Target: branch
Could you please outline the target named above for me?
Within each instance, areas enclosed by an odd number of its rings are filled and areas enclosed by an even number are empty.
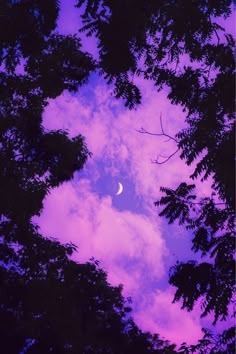
[[[165,157],[161,155],[158,156],[156,160],[151,160],[152,163],[155,163],[161,165],[163,164],[172,158],[179,150],[179,147],[176,151],[167,157]],[[161,162],[158,161],[159,157],[165,158],[165,160]]]
[[[137,130],[139,133],[146,134],[154,136],[163,136],[168,138],[165,142],[172,140],[178,145],[179,141],[174,137],[169,135],[170,134],[165,133],[162,121],[162,114],[160,114],[160,121],[161,133],[153,133],[148,131],[142,127],[141,126],[140,130]],[[167,157],[160,155],[158,156],[156,160],[151,160],[152,163],[155,163],[160,165],[163,164],[172,158],[180,149],[179,146],[172,154]],[[161,157],[165,159],[164,161],[158,161],[159,159],[159,157]]]
[[[216,29],[215,28],[213,29],[215,34],[217,38],[217,45],[219,46],[220,43],[220,39]]]
[[[194,202],[191,200],[185,199],[187,198],[181,198],[181,197],[178,199],[185,203],[189,205],[190,206],[195,205],[206,206],[209,202],[213,201],[214,203],[214,205],[226,205],[226,203],[222,202],[214,202],[214,199],[210,199],[205,201],[204,198],[198,202]]]
[[[162,119],[162,115],[160,115],[160,119],[161,133],[153,133],[148,131],[142,127],[141,126],[140,130],[137,130],[139,133],[146,134],[154,136],[164,136],[168,138],[168,140],[166,141],[172,140],[176,142],[177,144],[179,143],[177,139],[173,137],[166,133],[165,132],[163,126]]]

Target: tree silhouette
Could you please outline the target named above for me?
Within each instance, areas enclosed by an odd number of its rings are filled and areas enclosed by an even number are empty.
[[[141,102],[141,92],[132,79],[136,75],[153,81],[159,90],[166,84],[169,88],[169,98],[173,104],[180,104],[186,112],[187,128],[177,134],[176,139],[182,157],[188,165],[198,160],[192,179],[213,177],[212,194],[209,198],[198,200],[193,186],[182,182],[176,190],[161,188],[166,195],[155,203],[165,207],[161,212],[171,223],[177,220],[193,233],[192,249],[207,258],[201,263],[191,262],[179,263],[171,269],[170,281],[177,289],[174,301],[182,300],[185,308],[191,310],[198,299],[202,300],[203,316],[213,312],[215,321],[227,318],[234,288],[234,236],[233,232],[234,186],[234,40],[213,19],[217,17],[230,15],[231,9],[231,0],[216,2],[201,0],[197,1],[93,0],[76,1],[78,7],[84,6],[82,17],[87,35],[96,35],[99,45],[99,59],[97,63],[88,53],[82,52],[80,39],[76,36],[62,36],[55,31],[59,10],[59,1],[22,0],[16,1],[2,0],[1,5],[0,28],[0,80],[2,89],[0,93],[0,226],[1,332],[1,349],[8,353],[119,353],[175,353],[175,346],[154,335],[142,332],[134,323],[129,315],[130,309],[122,296],[120,287],[113,287],[106,281],[106,275],[95,262],[80,264],[70,260],[75,248],[72,244],[62,245],[56,240],[43,238],[32,221],[32,217],[41,213],[44,198],[51,189],[72,178],[75,171],[82,169],[90,154],[81,135],[71,139],[64,130],[48,131],[42,127],[42,115],[49,98],[57,98],[64,90],[77,91],[88,79],[93,70],[101,71],[108,83],[113,83],[115,95],[124,99],[127,106],[132,108]],[[228,329],[216,338],[205,330],[205,336],[196,346],[188,347],[184,344],[179,352],[186,353],[195,351],[214,353],[233,352],[233,329]]]
[[[196,195],[192,194],[195,186],[181,183],[179,187],[175,190],[164,188],[160,189],[166,194],[156,204],[166,207],[161,211],[160,216],[165,216],[172,224],[175,220],[179,220],[179,225],[185,225],[187,229],[193,231],[192,248],[193,252],[200,252],[202,257],[207,256],[211,258],[211,261],[200,263],[190,261],[187,263],[179,263],[171,269],[170,278],[170,283],[178,288],[174,301],[183,299],[183,306],[192,311],[194,303],[200,298],[204,297],[202,304],[203,309],[202,316],[205,316],[212,311],[215,316],[214,324],[221,316],[221,319],[227,319],[229,303],[232,303],[235,284],[234,273],[234,212],[228,207],[219,206],[214,200],[215,197],[202,199],[196,203]],[[191,287],[187,285],[190,281]]]
[[[235,64],[234,53],[235,43],[232,35],[225,33],[225,29],[216,22],[219,17],[227,18],[232,12],[233,1],[227,0],[219,2],[205,1],[165,1],[125,0],[121,1],[99,0],[79,0],[77,5],[83,13],[84,25],[82,29],[89,36],[93,35],[98,39],[100,69],[109,83],[113,83],[116,97],[122,97],[129,108],[133,108],[141,102],[141,92],[134,82],[134,77],[139,76],[147,80],[152,80],[159,91],[166,85],[169,90],[168,97],[173,105],[181,105],[186,113],[186,127],[174,137],[181,157],[188,165],[197,164],[190,178],[195,179],[199,178],[203,181],[211,176],[213,180],[211,195],[204,199],[199,199],[194,191],[195,185],[188,185],[182,182],[176,190],[161,187],[164,196],[154,204],[165,208],[158,214],[167,218],[170,224],[177,220],[192,233],[192,250],[199,253],[205,259],[201,262],[177,263],[170,271],[170,283],[177,288],[174,301],[182,300],[183,307],[191,311],[198,298],[202,301],[202,317],[210,313],[214,314],[214,323],[227,318],[235,289],[235,268],[234,251],[235,247],[234,228],[235,186],[234,154],[235,138]],[[208,342],[200,343],[198,348],[211,353],[232,352],[232,328],[222,334],[224,348],[211,345],[211,336],[206,337]],[[150,133],[142,129],[142,133]]]
[[[22,352],[31,353],[139,353],[175,353],[174,346],[160,339],[157,335],[153,336],[138,329],[129,315],[130,309],[121,294],[122,287],[112,287],[107,283],[106,275],[98,266],[96,261],[80,264],[71,260],[70,256],[75,249],[74,245],[61,245],[59,242],[43,238],[38,232],[36,227],[31,225],[31,229],[18,228],[17,233],[22,233],[22,238],[27,241],[27,246],[18,247],[16,252],[16,243],[14,244],[15,248],[9,250],[9,243],[0,249],[5,253],[4,259],[6,263],[7,254],[9,262],[0,268],[1,286],[1,293],[0,297],[1,303],[1,349],[7,353],[18,353]],[[2,228],[6,236],[10,224],[5,224]]]
[[[115,353],[119,354],[124,353],[175,353],[175,346],[155,335],[142,332],[135,324],[130,315],[130,304],[122,297],[122,287],[113,287],[107,281],[106,274],[95,260],[82,264],[73,261],[71,256],[77,250],[73,244],[62,245],[55,239],[44,238],[39,232],[38,228],[32,221],[32,217],[41,213],[44,197],[54,188],[64,182],[72,179],[74,172],[82,169],[90,154],[81,135],[70,139],[66,131],[60,130],[48,131],[42,125],[42,115],[49,99],[58,97],[64,90],[75,91],[88,79],[90,73],[96,66],[90,55],[81,51],[81,43],[79,37],[58,35],[55,31],[59,8],[58,1],[1,1],[0,30],[0,79],[1,83],[0,104],[0,232],[0,331],[1,351],[8,354],[29,353]]]

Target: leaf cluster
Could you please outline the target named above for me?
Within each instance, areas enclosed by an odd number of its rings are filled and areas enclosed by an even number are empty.
[[[215,335],[208,329],[203,329],[204,337],[200,339],[196,345],[187,346],[184,342],[179,349],[178,353],[183,354],[190,354],[194,353],[203,354],[207,353],[212,354],[233,354],[235,351],[235,327],[231,327],[219,334]]]
[[[194,261],[189,261],[186,263],[178,262],[170,271],[169,283],[177,288],[174,299],[174,301],[183,300],[182,307],[190,311],[192,310],[195,303],[200,299],[202,304],[202,318],[210,313],[214,313],[214,324],[219,318],[225,321],[229,312],[229,307],[232,303],[235,290],[235,265],[234,252],[235,248],[234,221],[234,212],[223,203],[218,204],[214,199],[214,195],[210,198],[203,198],[197,201],[197,196],[193,193],[195,186],[181,183],[177,189],[161,188],[161,191],[166,194],[154,205],[164,207],[159,215],[167,218],[170,224],[178,220],[180,225],[184,225],[186,229],[191,231],[193,236],[192,241],[192,251],[201,253],[201,257],[206,257],[208,260],[201,263]]]

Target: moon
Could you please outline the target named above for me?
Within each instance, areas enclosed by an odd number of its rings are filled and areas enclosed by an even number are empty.
[[[116,194],[116,195],[120,195],[123,191],[123,186],[119,181],[118,186],[118,190]]]

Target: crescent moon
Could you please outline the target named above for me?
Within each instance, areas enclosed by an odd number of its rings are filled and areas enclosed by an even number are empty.
[[[116,195],[120,195],[123,191],[123,186],[119,181],[118,186],[119,184],[118,188],[118,190],[116,194]]]

